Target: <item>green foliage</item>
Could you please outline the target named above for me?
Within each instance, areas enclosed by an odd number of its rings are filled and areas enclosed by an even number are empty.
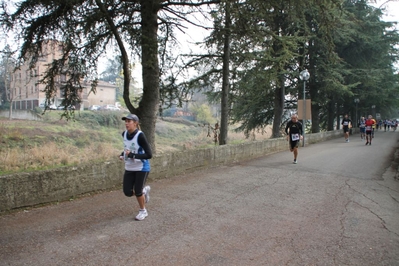
[[[176,110],[175,108],[170,108],[162,111],[162,116],[167,117],[173,116],[173,115]]]
[[[47,100],[51,99],[59,88],[57,82],[56,75],[67,74],[67,79],[63,88],[65,92],[63,105],[68,106],[77,102],[77,96],[82,92],[81,81],[86,80],[93,81],[93,91],[96,81],[98,60],[114,43],[114,50],[120,58],[123,72],[123,98],[127,108],[130,112],[146,118],[141,120],[142,127],[147,133],[147,138],[151,145],[155,146],[155,121],[160,99],[160,90],[159,85],[162,74],[169,70],[171,64],[164,63],[176,61],[169,54],[167,43],[176,39],[173,33],[174,28],[182,29],[179,23],[186,22],[193,13],[220,1],[161,1],[157,0],[135,1],[98,1],[84,0],[80,1],[48,0],[27,0],[19,2],[15,9],[7,10],[7,4],[1,5],[0,11],[1,15],[0,26],[5,27],[7,31],[18,31],[17,37],[22,44],[20,62],[28,62],[33,69],[42,54],[43,43],[56,38],[58,42],[57,47],[62,54],[62,58],[53,60],[49,70],[43,77],[42,82],[46,84],[45,90]],[[130,98],[131,69],[130,68],[132,55],[136,56],[136,52],[141,61],[143,76],[143,92],[137,107],[133,105]],[[141,95],[134,95],[135,99]]]
[[[194,115],[196,117],[196,121],[203,123],[209,124],[213,124],[216,122],[216,118],[213,117],[212,114],[211,110],[209,106],[210,105],[202,104],[200,105],[193,105],[190,109],[190,110]]]
[[[96,111],[92,112],[88,111],[90,112],[81,112],[79,115],[79,120],[83,122],[85,122],[94,126],[98,126],[113,127],[117,128],[121,126],[122,125],[122,121],[121,119],[122,115],[120,112],[110,111]]]
[[[397,95],[399,94],[398,77],[394,68],[394,64],[398,57],[398,51],[399,35],[397,31],[392,29],[393,23],[381,21],[382,13],[380,9],[369,6],[366,1],[345,1],[344,6],[346,22],[346,27],[340,30],[341,33],[336,42],[336,50],[338,54],[345,62],[345,84],[355,84],[350,89],[352,97],[341,98],[339,102],[343,103],[343,108],[344,112],[354,111],[353,99],[358,97],[359,101],[358,109],[365,115],[371,114],[371,106],[376,105],[376,111],[380,113],[384,116],[393,112],[399,104]]]
[[[108,59],[105,63],[106,66],[104,70],[100,75],[99,81],[100,80],[101,80],[115,84],[117,80],[120,76],[121,71],[122,73],[122,68],[120,56],[114,56],[114,58]],[[119,96],[118,93],[117,96]]]
[[[312,100],[312,132],[333,128],[334,119],[342,112],[354,112],[355,105],[352,99],[360,97],[359,110],[370,109],[370,105],[376,105],[380,113],[392,113],[392,109],[398,107],[398,79],[393,66],[398,55],[397,46],[399,40],[397,31],[392,29],[392,24],[381,21],[382,11],[369,5],[367,1],[329,1],[317,0],[295,1],[271,1],[250,0],[246,1],[231,1],[231,16],[233,23],[230,29],[231,34],[230,55],[231,72],[229,78],[231,82],[230,91],[231,123],[241,123],[237,129],[248,133],[252,130],[264,128],[268,124],[281,123],[282,109],[282,101],[279,97],[281,92],[285,92],[285,99],[291,100],[291,111],[296,109],[296,100],[303,97],[302,83],[297,76],[302,69],[309,69],[311,76],[306,85],[306,98]],[[193,82],[201,82],[220,83],[220,66],[222,66],[224,33],[224,10],[222,4],[219,10],[213,12],[214,30],[205,43],[209,55],[201,57],[197,55],[196,65],[205,69]],[[221,99],[222,90],[216,88],[209,94],[215,99]]]
[[[243,78],[237,84],[237,92],[234,94],[232,99],[235,103],[233,106],[231,119],[233,123],[241,125],[235,129],[238,131],[244,131],[246,135],[252,130],[264,128],[267,125],[272,123],[273,119],[273,114],[274,92],[270,82],[270,77],[266,75],[266,72],[263,72],[264,75],[259,74],[256,69],[245,71]]]
[[[10,108],[10,103],[8,102],[3,103],[0,107],[0,110],[9,110]]]
[[[162,108],[171,104],[180,106],[196,90],[204,90],[214,102],[224,100],[222,116],[228,115],[231,123],[240,123],[238,129],[248,133],[273,123],[280,125],[284,109],[284,99],[290,99],[295,110],[296,100],[302,98],[302,82],[297,78],[301,69],[309,69],[311,76],[306,85],[306,98],[312,98],[312,132],[333,127],[334,119],[342,112],[354,112],[354,98],[360,98],[358,109],[362,112],[370,112],[371,105],[377,105],[376,111],[384,116],[392,114],[398,103],[398,77],[395,73],[394,64],[398,57],[397,45],[399,41],[398,31],[393,29],[393,24],[382,21],[382,10],[369,5],[369,1],[333,0],[270,0],[220,1],[210,13],[213,23],[213,30],[202,44],[202,53],[186,57],[185,66],[198,70],[198,76],[189,81],[183,75],[187,69],[177,67],[177,62],[168,49],[167,41],[175,37],[169,33],[178,24],[165,13],[174,12],[175,5],[192,4],[196,8],[207,1],[179,3],[165,0],[161,6],[156,0],[140,1],[63,1],[25,0],[12,15],[3,10],[2,26],[22,28],[21,36],[23,40],[21,60],[29,54],[37,54],[32,59],[32,66],[38,58],[42,42],[54,36],[60,36],[64,56],[51,64],[49,74],[43,77],[43,82],[47,82],[47,97],[51,98],[56,88],[54,76],[68,70],[69,74],[65,89],[67,101],[76,101],[81,89],[79,83],[83,78],[96,76],[94,71],[97,59],[113,39],[125,41],[130,50],[139,52],[143,61],[144,89],[142,95],[129,80],[132,67],[122,42],[118,42],[118,54],[108,66],[102,78],[115,79],[120,86],[117,97],[130,111],[134,110],[147,119],[141,121],[149,136],[153,137],[155,114],[158,110],[160,95]],[[82,114],[75,119],[85,118],[91,127],[105,126],[110,128],[119,126],[121,120],[114,113]],[[206,123],[215,123],[206,107],[196,106],[194,111],[199,121]],[[168,78],[159,77],[170,71]],[[179,18],[183,18],[186,13],[179,13]],[[117,63],[120,53],[122,64]],[[158,18],[162,23],[156,23]]]
[[[43,113],[43,109],[39,107],[35,107],[33,111],[37,114],[41,115]]]

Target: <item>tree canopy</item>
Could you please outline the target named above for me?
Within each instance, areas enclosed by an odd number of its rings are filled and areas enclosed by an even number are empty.
[[[78,100],[74,96],[82,88],[81,83],[82,79],[93,80],[93,90],[95,90],[97,63],[98,59],[110,46],[115,47],[120,54],[124,78],[124,86],[123,97],[129,111],[136,114],[140,117],[142,128],[146,133],[148,139],[155,151],[155,126],[156,118],[159,107],[159,90],[160,74],[159,53],[164,53],[166,42],[173,37],[172,32],[174,28],[179,27],[178,21],[186,20],[185,16],[190,15],[190,8],[195,9],[203,5],[209,5],[220,1],[173,1],[151,0],[104,1],[100,0],[73,0],[69,1],[59,0],[24,0],[16,3],[16,10],[10,12],[5,2],[2,3],[0,24],[8,30],[20,31],[17,37],[22,41],[22,45],[19,58],[21,62],[28,60],[33,67],[42,50],[42,45],[45,41],[56,39],[62,46],[62,58],[54,60],[49,69],[48,74],[42,81],[46,83],[46,96],[51,97],[58,88],[51,77],[66,72],[70,74],[64,90],[69,93],[65,98],[64,106]],[[131,51],[141,59],[143,82],[143,95],[137,107],[130,102],[129,92],[130,82],[130,56]]]
[[[265,1],[249,0],[245,1],[231,1],[230,44],[230,73],[229,118],[231,123],[240,123],[239,129],[247,133],[253,130],[262,130],[268,125],[273,124],[273,137],[281,136],[280,128],[284,122],[284,117],[289,117],[288,111],[297,110],[296,102],[303,97],[302,83],[299,79],[299,72],[304,69],[308,69],[311,75],[310,79],[306,84],[306,98],[312,100],[312,131],[332,130],[334,121],[339,121],[339,116],[348,113],[355,117],[355,98],[360,98],[359,110],[372,113],[371,106],[375,105],[380,112],[389,117],[393,115],[398,105],[398,83],[395,65],[397,58],[398,31],[393,28],[394,24],[382,21],[383,10],[373,7],[366,1],[329,1],[317,0],[295,1]],[[211,92],[222,99],[221,80],[223,76],[221,67],[224,57],[222,46],[224,38],[224,30],[223,10],[217,10],[214,17],[214,30],[204,44],[208,53],[194,55],[196,59],[190,62],[204,69],[197,79],[218,85]]]
[[[298,77],[301,70],[308,69],[311,75],[306,85],[306,98],[312,98],[312,131],[331,130],[338,117],[344,113],[354,114],[354,98],[359,99],[359,109],[361,113],[371,112],[372,105],[385,116],[394,116],[398,103],[398,77],[395,66],[398,55],[397,47],[399,36],[394,24],[382,21],[383,9],[372,7],[367,0],[305,0],[301,1],[279,0],[219,0],[198,1],[134,0],[121,1],[87,0],[26,0],[17,2],[17,10],[10,12],[4,1],[1,10],[1,25],[7,29],[17,31],[17,36],[22,42],[19,59],[21,63],[29,60],[33,66],[41,51],[42,42],[49,40],[58,40],[62,46],[63,56],[52,63],[42,82],[47,82],[46,92],[50,98],[56,88],[52,76],[62,73],[69,73],[66,91],[66,101],[76,101],[82,78],[91,80],[95,91],[98,58],[111,48],[117,50],[124,79],[123,98],[129,111],[138,115],[142,122],[142,127],[154,148],[155,126],[156,118],[162,104],[169,102],[182,102],[192,91],[203,90],[213,99],[220,102],[222,111],[220,144],[226,144],[228,123],[240,123],[239,129],[247,133],[254,130],[262,130],[268,125],[273,124],[273,137],[278,137],[287,113],[296,109],[296,101],[303,97],[302,84]],[[176,55],[182,58],[182,65],[175,55],[176,31],[185,31],[184,22],[202,28],[211,28],[210,34],[201,45],[202,52],[188,55]],[[143,95],[137,104],[131,102],[129,92],[131,80],[130,70],[132,57],[140,58],[143,78]],[[203,25],[192,18],[194,13],[203,14],[214,22],[211,27]],[[196,68],[198,75],[181,81],[177,76],[188,68]]]

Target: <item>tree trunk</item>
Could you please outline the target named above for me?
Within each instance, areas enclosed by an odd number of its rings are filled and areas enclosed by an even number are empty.
[[[5,94],[7,99],[10,103],[9,112],[9,120],[12,120],[12,109],[13,101],[14,97],[8,82],[9,78],[9,70],[10,66],[9,65],[9,61],[11,54],[12,53],[7,53],[8,48],[9,49],[8,45],[6,48],[6,54],[7,54],[6,61],[4,67],[4,74],[3,78],[4,82],[4,86]],[[0,101],[2,100],[0,96]]]
[[[312,128],[311,132],[313,133],[317,133],[320,132],[320,114],[319,116],[320,110],[320,106],[316,104],[317,105],[311,105],[311,110]]]
[[[331,98],[328,104],[327,111],[328,109],[327,116],[327,130],[330,131],[334,130],[334,121],[335,115],[334,104]]]
[[[14,101],[10,100],[9,115],[9,120],[12,120],[12,108],[13,102]]]
[[[336,112],[336,126],[337,130],[340,129],[340,124],[341,126],[340,121],[340,108],[338,104],[337,103]]]
[[[159,79],[160,79],[158,55],[158,37],[157,39],[158,29],[157,15],[159,8],[159,0],[141,0],[141,16],[142,20],[141,24],[142,30],[141,44],[142,52],[142,68],[143,90],[143,96],[140,102],[137,110],[137,114],[140,119],[141,129],[145,134],[149,143],[151,146],[154,154],[156,152],[155,141],[155,129],[157,114],[159,107]]]
[[[219,145],[223,145],[227,144],[228,127],[229,111],[229,90],[230,86],[229,79],[230,46],[231,19],[230,16],[229,4],[230,3],[226,2],[225,17],[224,39],[223,62],[222,92],[221,107],[221,117],[220,130]]]
[[[281,123],[282,121],[282,117],[284,110],[285,89],[284,84],[284,79],[282,78],[281,77],[279,82],[280,86],[276,88],[275,92],[274,105],[274,116],[272,134],[272,138],[276,138],[281,137],[280,128]]]

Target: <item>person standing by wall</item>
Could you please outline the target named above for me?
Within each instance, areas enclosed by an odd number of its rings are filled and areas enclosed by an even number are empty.
[[[347,142],[349,142],[349,132],[352,125],[352,121],[349,119],[347,114],[346,113],[343,119],[341,124],[343,125],[343,128],[345,140]]]
[[[124,150],[119,157],[125,164],[125,171],[123,179],[123,192],[128,197],[135,195],[139,205],[139,212],[135,219],[140,221],[145,219],[148,215],[145,203],[149,201],[150,186],[144,186],[148,175],[150,171],[150,165],[149,161],[152,157],[152,153],[151,148],[143,132],[139,130],[139,118],[133,114],[129,114],[121,119],[125,121],[126,130],[122,133],[124,148]]]
[[[285,132],[287,136],[287,139],[289,142],[290,151],[294,153],[294,159],[293,164],[297,164],[298,149],[299,145],[299,141],[303,139],[302,125],[303,124],[298,121],[298,117],[295,113],[291,117],[291,121],[288,122],[285,129]]]

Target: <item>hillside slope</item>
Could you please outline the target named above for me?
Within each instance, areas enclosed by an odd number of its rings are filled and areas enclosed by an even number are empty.
[[[122,114],[114,112],[97,112],[85,111],[79,113],[74,121],[68,121],[59,118],[59,112],[50,112],[45,114],[43,121],[11,120],[0,118],[0,174],[25,171],[45,169],[67,165],[108,160],[118,156],[122,149],[122,141],[121,134],[124,129],[124,123],[120,118]],[[214,145],[214,133],[208,125],[201,124],[178,118],[159,118],[156,124],[156,153],[161,153],[212,146]],[[250,141],[242,134],[231,131],[229,135],[229,143],[235,143]],[[263,139],[268,138],[270,134],[256,134],[256,139]]]

